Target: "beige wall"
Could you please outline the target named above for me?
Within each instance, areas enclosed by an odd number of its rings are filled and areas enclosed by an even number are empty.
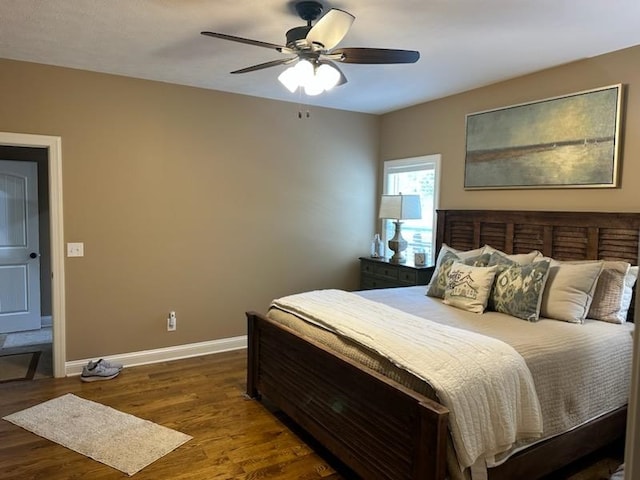
[[[640,211],[640,197],[637,183],[640,178],[640,70],[640,46],[569,64],[384,115],[381,127],[381,156],[383,160],[435,153],[442,154],[442,177],[440,204],[441,208],[466,208],[604,211]],[[614,189],[500,190],[464,191],[465,114],[611,85],[624,83],[626,91],[626,105],[623,123],[622,188]]]
[[[0,60],[0,131],[60,136],[62,140],[65,242],[85,242],[85,257],[65,259],[67,361],[218,339],[246,334],[244,310],[265,311],[271,298],[304,290],[331,287],[353,289],[358,287],[358,255],[366,254],[374,226],[377,181],[379,117],[313,107],[310,119],[297,119],[298,105],[141,80],[19,62]],[[177,311],[177,332],[166,332],[166,316],[171,309]]]

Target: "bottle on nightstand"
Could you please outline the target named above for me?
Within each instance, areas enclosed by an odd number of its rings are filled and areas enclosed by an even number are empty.
[[[384,257],[384,250],[382,241],[380,238],[380,234],[376,233],[372,242],[371,247],[371,257],[374,258],[380,258]]]

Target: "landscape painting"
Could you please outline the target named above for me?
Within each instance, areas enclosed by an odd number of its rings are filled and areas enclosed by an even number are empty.
[[[466,118],[466,149],[464,185],[466,189],[533,188],[612,188],[618,186],[619,135],[621,111],[622,85],[615,85],[554,98],[488,111],[470,114]]]

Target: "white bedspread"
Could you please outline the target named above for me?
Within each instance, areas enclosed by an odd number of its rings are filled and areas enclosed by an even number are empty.
[[[520,440],[538,438],[542,433],[542,415],[532,376],[522,357],[514,348],[499,340],[476,333],[436,323],[344,291],[334,290],[321,290],[283,297],[273,302],[272,307],[291,313],[333,332],[346,336],[386,357],[394,363],[426,381],[434,387],[441,401],[450,411],[450,429],[460,465],[465,468],[475,464],[478,459],[487,459],[510,448]]]
[[[630,323],[620,325],[587,319],[583,325],[542,318],[537,322],[528,322],[507,315],[492,311],[479,315],[448,306],[439,299],[426,296],[424,286],[354,292],[360,296],[441,324],[467,330],[500,340],[512,346],[524,359],[532,375],[542,410],[544,431],[542,438],[549,438],[568,431],[627,404],[631,374],[634,324]],[[500,454],[489,466],[499,464],[509,456]]]

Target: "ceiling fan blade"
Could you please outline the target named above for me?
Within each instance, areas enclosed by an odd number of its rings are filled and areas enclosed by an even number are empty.
[[[255,65],[234,71],[230,72],[232,74],[237,74],[246,73],[263,69],[281,65],[285,65],[294,61],[297,60],[297,57],[293,57],[291,58],[281,59],[267,62]]]
[[[306,40],[312,43],[322,44],[325,50],[330,50],[336,46],[346,35],[355,19],[353,15],[345,11],[337,9],[332,9],[320,18],[307,34]]]
[[[413,63],[417,62],[420,57],[420,53],[416,51],[406,50],[367,48],[344,48],[331,51],[332,58],[343,63],[372,64],[390,64]],[[337,54],[343,55],[340,59],[333,57]]]
[[[250,39],[214,32],[204,31],[200,34],[207,36],[251,45],[256,46],[273,49],[280,52],[285,53],[294,53],[292,50],[285,46]]]

